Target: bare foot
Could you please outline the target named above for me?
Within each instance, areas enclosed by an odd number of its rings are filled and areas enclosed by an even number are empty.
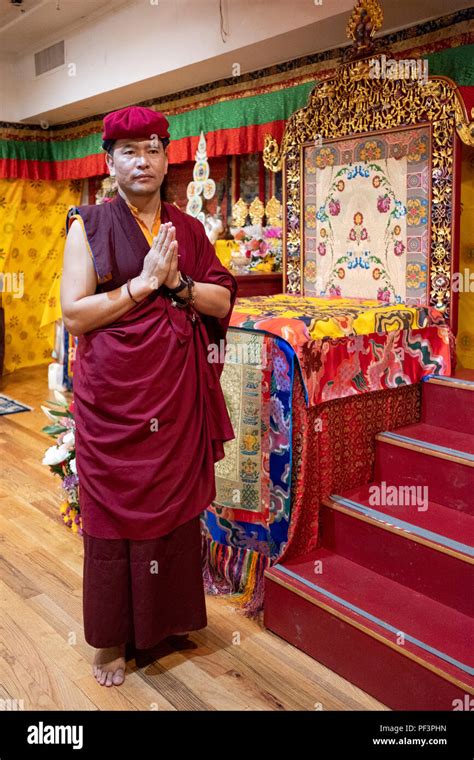
[[[99,684],[107,686],[120,685],[125,681],[125,644],[108,648],[98,649],[94,658],[93,669],[93,673]]]

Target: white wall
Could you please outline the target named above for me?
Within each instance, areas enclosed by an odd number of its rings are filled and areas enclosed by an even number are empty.
[[[65,123],[145,100],[159,97],[235,75],[234,64],[239,64],[243,73],[348,43],[344,30],[355,0],[222,0],[224,27],[228,34],[225,43],[221,38],[219,0],[122,0],[109,11],[105,0],[97,0],[94,16],[79,21],[48,38],[43,36],[48,19],[44,14],[55,12],[55,1],[41,0],[42,22],[35,35],[21,20],[8,33],[10,41],[18,41],[17,50],[25,51],[13,59],[15,85],[5,69],[0,37],[0,120],[38,124],[42,118],[51,123]],[[384,20],[381,34],[430,18],[446,14],[470,5],[470,0],[383,0]],[[62,39],[66,41],[66,66],[37,78],[34,74],[34,53]]]
[[[27,55],[23,55],[15,64],[16,80],[21,83],[8,107],[11,119],[17,121],[36,119],[41,115],[50,117],[51,122],[64,120],[64,114],[55,114],[56,109],[118,90],[119,97],[101,98],[99,102],[90,101],[90,114],[175,91],[182,87],[214,80],[222,76],[232,76],[232,63],[239,63],[243,72],[254,69],[244,49],[314,23],[336,12],[341,13],[351,8],[354,0],[325,0],[322,5],[316,5],[313,0],[224,0],[224,25],[229,34],[225,43],[221,38],[218,0],[159,0],[157,5],[151,3],[155,0],[136,0],[132,4],[75,31],[43,42]],[[66,41],[66,66],[38,78],[34,76],[34,52],[64,37]],[[194,66],[199,62],[204,63],[197,82],[183,75],[187,67]],[[225,55],[225,66],[220,62],[218,75],[212,60]],[[313,49],[324,49],[323,39],[313,41]],[[274,53],[279,61],[286,60],[284,51]],[[72,110],[69,117],[78,118]],[[88,115],[87,108],[81,115]]]
[[[15,95],[13,83],[14,72],[12,64],[6,61],[0,61],[0,121],[19,121],[15,118],[18,114],[15,101]]]

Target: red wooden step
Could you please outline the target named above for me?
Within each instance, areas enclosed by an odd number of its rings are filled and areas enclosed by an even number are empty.
[[[462,462],[474,467],[474,434],[466,432],[462,432],[420,422],[391,431],[382,433],[377,436],[388,436],[396,438],[406,437],[413,441],[413,445],[423,445],[430,451],[431,455],[443,459],[451,457],[464,460]]]
[[[462,432],[474,434],[474,382],[460,378],[432,377],[422,384],[422,422],[427,424]]]
[[[465,694],[474,694],[474,624],[472,619],[458,611],[323,548],[312,553],[266,570],[264,623],[269,629],[396,710],[452,710],[455,698],[463,701]]]
[[[416,507],[374,506],[370,489],[377,485],[383,497],[383,485],[374,483],[332,497],[326,500],[320,511],[320,528],[322,545],[327,549],[445,604],[452,606],[466,614],[474,615],[474,517],[466,513],[458,512],[430,501],[426,511],[418,511]]]
[[[429,485],[429,500],[457,510],[474,513],[474,435],[420,423],[400,428],[394,431],[381,433],[376,436],[375,469],[375,480],[393,485]]]

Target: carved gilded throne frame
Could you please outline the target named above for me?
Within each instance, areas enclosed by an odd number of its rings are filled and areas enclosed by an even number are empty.
[[[430,196],[430,214],[428,234],[428,252],[429,266],[426,303],[440,310],[455,328],[457,309],[451,287],[452,277],[457,261],[457,220],[459,205],[459,178],[456,171],[461,138],[466,144],[474,145],[474,125],[470,124],[463,101],[454,82],[445,76],[428,77],[425,81],[414,78],[374,78],[374,60],[382,60],[383,53],[376,49],[372,36],[381,27],[382,11],[376,0],[358,0],[348,23],[347,35],[355,41],[333,77],[316,85],[311,92],[306,106],[296,111],[288,120],[280,147],[270,135],[265,136],[264,163],[269,170],[283,172],[283,242],[284,292],[293,295],[306,295],[303,274],[303,219],[302,215],[303,151],[309,144],[329,146],[334,139],[384,133],[402,128],[428,127],[431,135],[431,153],[429,166]]]

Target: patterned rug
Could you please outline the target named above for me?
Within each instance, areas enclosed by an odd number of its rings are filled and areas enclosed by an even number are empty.
[[[32,408],[17,401],[7,396],[0,395],[0,415],[5,415],[17,413],[26,411],[30,411]]]

